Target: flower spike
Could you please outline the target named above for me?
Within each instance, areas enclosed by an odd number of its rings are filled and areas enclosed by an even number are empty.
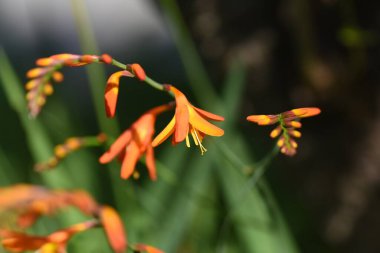
[[[80,137],[71,137],[66,140],[65,143],[55,146],[54,151],[54,156],[47,161],[46,162],[38,163],[34,166],[34,169],[39,172],[46,170],[55,168],[59,163],[63,159],[73,152],[81,148],[85,147],[94,146],[98,146],[102,144],[107,140],[107,136],[103,133],[101,133],[96,136]]]
[[[163,129],[161,133],[156,136],[152,143],[153,147],[157,146],[167,139],[171,135],[173,134],[172,142],[174,145],[185,140],[187,147],[190,147],[190,143],[188,135],[191,134],[195,144],[200,148],[202,154],[208,150],[201,144],[205,135],[216,136],[222,136],[225,132],[218,127],[208,122],[206,119],[218,121],[224,121],[223,117],[211,113],[198,108],[189,103],[189,102],[184,94],[172,85],[165,85],[165,89],[173,93],[176,101],[176,108],[174,116],[167,126]]]
[[[117,155],[121,155],[123,162],[122,161],[121,178],[128,179],[133,173],[138,160],[145,152],[146,156],[146,165],[148,169],[150,178],[156,181],[156,169],[154,159],[154,155],[152,143],[152,137],[154,133],[154,125],[156,120],[156,116],[161,113],[172,108],[172,104],[167,104],[156,107],[143,114],[132,126],[119,136],[115,142],[111,146],[108,151],[103,154],[99,159],[99,162],[103,164],[107,163],[114,159]]]
[[[76,67],[98,62],[96,63],[102,63],[111,64],[113,60],[111,56],[104,54],[102,56],[90,55],[61,54],[56,54],[49,57],[37,59],[36,63],[37,67],[30,70],[26,73],[27,78],[31,79],[25,86],[27,93],[26,97],[28,101],[28,106],[29,112],[32,117],[36,117],[45,103],[47,96],[52,95],[54,90],[52,85],[53,81],[57,83],[63,82],[63,75],[59,71],[63,66]]]
[[[302,133],[295,128],[301,128],[302,124],[298,121],[302,118],[318,115],[322,111],[318,108],[314,107],[307,107],[305,108],[299,108],[288,111],[275,115],[252,115],[247,117],[247,120],[258,124],[259,125],[271,125],[276,123],[280,123],[276,128],[271,131],[270,135],[271,139],[280,136],[277,142],[277,145],[280,149],[281,153],[286,155],[291,156],[295,155],[298,145],[294,138],[300,138]]]

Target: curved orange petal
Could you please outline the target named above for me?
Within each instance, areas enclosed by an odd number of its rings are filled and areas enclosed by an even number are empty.
[[[174,143],[178,143],[184,140],[186,137],[188,133],[189,127],[189,109],[190,105],[186,97],[183,93],[173,86],[170,86],[170,90],[174,93],[176,102],[176,107],[175,116],[176,120],[174,137],[173,139]]]
[[[119,71],[112,74],[107,81],[107,85],[106,85],[104,97],[105,101],[105,105],[107,117],[114,117],[116,109],[117,99],[118,99],[119,85],[119,80],[121,76],[124,76],[133,77],[133,74],[128,71],[124,70],[125,71]]]
[[[192,126],[196,129],[200,131],[205,134],[212,136],[221,136],[224,134],[224,130],[210,123],[200,116],[193,108],[189,108],[190,117],[189,121]]]
[[[146,158],[146,165],[148,169],[149,175],[151,179],[151,180],[155,181],[157,178],[155,162],[154,155],[154,151],[152,146],[150,144],[148,147],[147,145],[145,160]]]
[[[119,136],[114,143],[110,146],[109,150],[104,153],[99,159],[99,162],[103,164],[109,162],[125,148],[127,144],[131,141],[132,135],[131,131],[128,129]]]
[[[224,117],[211,113],[202,109],[198,108],[194,106],[192,106],[200,115],[208,119],[218,121],[224,121]]]
[[[135,168],[137,162],[141,155],[141,153],[139,147],[135,141],[132,141],[128,146],[125,155],[124,159],[122,163],[121,172],[121,178],[126,179],[128,179],[132,174]]]
[[[307,107],[303,108],[299,108],[291,110],[295,115],[301,118],[314,116],[320,114],[321,110],[319,108],[315,107]]]
[[[185,139],[188,133],[189,127],[189,111],[188,106],[184,105],[177,105],[175,113],[176,122],[175,127],[174,139],[173,139],[175,143],[179,143]]]
[[[121,219],[117,212],[111,207],[107,206],[100,207],[99,215],[100,219],[105,231],[108,240],[114,252],[119,253],[125,252],[127,245],[127,236],[125,232],[123,224]]]
[[[152,142],[152,146],[155,147],[162,143],[164,141],[174,132],[174,128],[176,123],[175,117],[173,117],[171,121],[169,123],[155,138]]]

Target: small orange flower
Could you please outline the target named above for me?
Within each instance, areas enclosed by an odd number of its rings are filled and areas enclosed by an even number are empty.
[[[156,248],[149,245],[143,244],[137,244],[133,246],[134,250],[135,251],[139,252],[154,253],[163,253],[165,252],[161,250]]]
[[[133,77],[134,75],[130,72],[126,70],[122,70],[124,71],[119,71],[112,74],[107,81],[107,83],[104,96],[106,113],[107,117],[114,117],[115,114],[118,97],[119,89],[119,80],[121,76]]]
[[[127,247],[127,236],[125,232],[123,224],[120,217],[116,211],[111,207],[107,206],[103,206],[99,208],[98,215],[107,237],[109,243],[114,252],[119,253],[124,252]]]
[[[41,236],[37,236],[29,235],[22,233],[15,232],[9,231],[2,231],[1,236],[2,238],[1,243],[4,248],[12,252],[19,252],[33,250],[38,250],[42,253],[62,253],[66,252],[66,245],[69,240],[74,234],[87,230],[99,225],[97,221],[86,221],[55,232],[45,237]]]
[[[190,104],[184,94],[173,86],[169,85],[165,85],[166,89],[174,94],[176,102],[176,109],[174,117],[172,119],[162,132],[156,136],[152,143],[153,147],[157,146],[167,139],[172,133],[173,135],[172,143],[177,144],[185,140],[187,147],[190,147],[189,134],[190,133],[194,141],[195,145],[199,146],[202,154],[207,151],[202,144],[203,137],[206,135],[215,136],[222,136],[225,132],[218,127],[208,122],[207,119],[218,121],[224,121],[223,117],[211,113],[198,108]]]
[[[122,76],[131,77],[135,77],[141,81],[144,81],[146,77],[145,73],[143,69],[140,65],[135,63],[136,64],[131,64],[127,65],[127,69],[125,70],[116,72],[111,75],[107,81],[107,84],[105,90],[104,97],[106,113],[107,117],[113,118],[115,114],[118,97],[119,89],[119,83],[120,79]]]
[[[294,138],[300,138],[302,133],[295,129],[297,128],[301,128],[302,124],[298,121],[302,118],[309,117],[317,115],[321,112],[319,108],[313,107],[308,107],[302,108],[295,109],[278,114],[274,115],[252,115],[247,117],[247,120],[258,124],[259,125],[270,125],[278,123],[280,124],[277,127],[271,131],[270,136],[272,138],[276,138],[281,134],[277,142],[277,146],[279,147],[281,152],[286,155],[291,156],[295,155],[298,145]]]
[[[154,126],[157,115],[173,107],[170,105],[163,105],[154,108],[143,114],[132,126],[119,136],[115,142],[111,146],[108,151],[103,154],[99,159],[99,162],[103,164],[107,163],[114,159],[119,154],[123,157],[122,160],[121,178],[126,179],[130,177],[133,173],[138,159],[146,152],[146,165],[148,169],[150,178],[156,181],[156,171],[154,159],[154,154],[152,144],[152,137],[154,133]]]

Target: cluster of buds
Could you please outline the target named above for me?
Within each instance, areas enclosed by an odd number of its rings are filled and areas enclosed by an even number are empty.
[[[301,108],[295,109],[278,114],[274,115],[252,115],[247,117],[246,119],[259,125],[272,125],[278,123],[277,127],[271,131],[270,136],[271,138],[275,138],[279,136],[277,143],[277,145],[280,149],[281,153],[286,155],[291,156],[295,155],[298,145],[294,138],[301,138],[301,132],[297,130],[303,125],[299,122],[301,118],[309,117],[317,115],[320,113],[320,109],[313,107],[309,107],[307,108]]]
[[[103,133],[101,133],[96,136],[92,137],[70,137],[62,144],[55,146],[54,151],[54,156],[50,158],[47,162],[39,163],[36,164],[34,169],[37,171],[42,171],[54,168],[58,165],[60,161],[66,157],[71,153],[81,148],[93,146],[97,146],[101,145],[106,142],[107,136]]]
[[[60,54],[58,54],[45,58],[41,58],[36,61],[37,67],[32,69],[27,72],[27,78],[31,79],[25,86],[26,90],[28,91],[26,97],[28,101],[28,108],[31,116],[36,117],[39,113],[42,107],[46,102],[46,97],[54,93],[53,82],[58,83],[63,82],[63,74],[59,70],[65,66],[76,67],[98,62],[109,64],[112,64],[112,59],[109,55],[105,54],[101,56],[91,55]]]
[[[129,247],[133,249],[137,252],[160,253],[163,252],[151,246],[143,244],[138,244],[129,246],[123,224],[116,210],[109,206],[100,205],[89,195],[85,192],[80,190],[67,191],[63,190],[49,190],[43,187],[31,185],[15,185],[15,186],[4,188],[0,188],[0,238],[2,246],[7,250],[11,252],[20,252],[34,250],[38,250],[38,252],[55,253],[62,253],[66,252],[66,245],[70,238],[75,234],[97,227],[102,227],[114,253],[122,253]],[[63,229],[58,230],[46,236],[37,236],[11,230],[10,228],[24,229],[31,226],[43,215],[53,215],[58,211],[70,206],[75,207],[85,214],[92,217],[93,219],[73,225]],[[9,217],[10,214],[16,217],[15,224],[9,224]],[[6,221],[8,224],[2,224]]]

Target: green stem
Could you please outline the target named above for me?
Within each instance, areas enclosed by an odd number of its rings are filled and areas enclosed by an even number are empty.
[[[113,58],[111,64],[124,70],[127,69],[127,65],[124,64],[114,59]]]
[[[149,84],[150,86],[156,89],[163,91],[165,90],[163,85],[155,81],[147,76],[146,75],[145,83]]]

